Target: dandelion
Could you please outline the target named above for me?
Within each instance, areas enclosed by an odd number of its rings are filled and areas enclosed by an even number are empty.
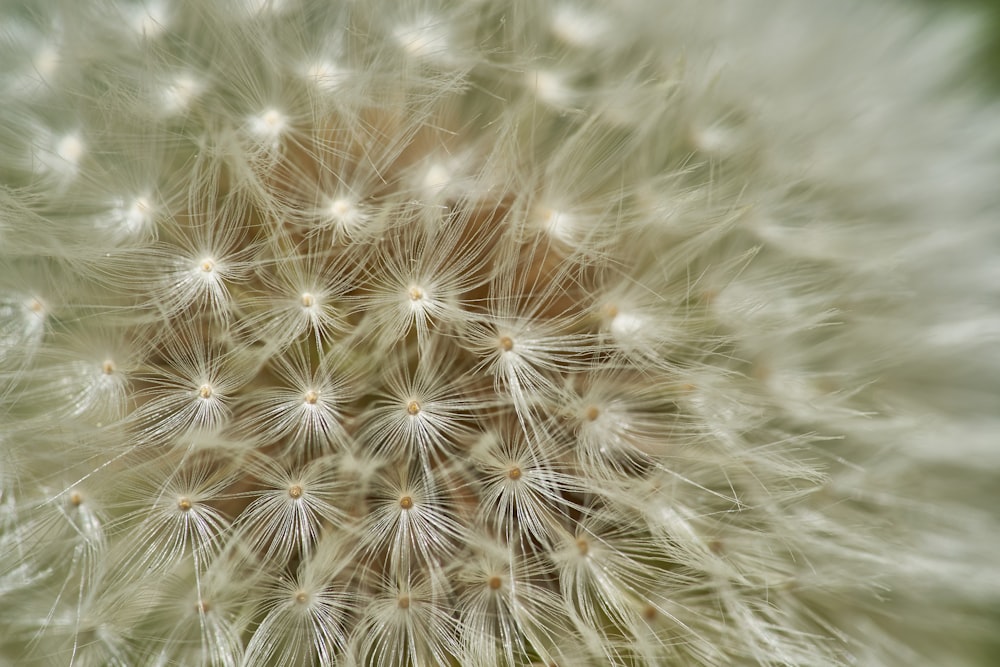
[[[365,0],[108,0],[97,6],[70,2],[0,3],[0,551],[0,665],[92,667],[303,667],[802,666],[993,665],[996,631],[995,405],[1000,404],[996,306],[1000,156],[995,104],[966,71],[977,27],[970,9],[931,11],[896,1],[825,3],[820,0],[478,0],[471,2]]]

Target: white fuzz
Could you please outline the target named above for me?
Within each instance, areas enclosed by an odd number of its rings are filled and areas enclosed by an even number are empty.
[[[215,474],[204,462],[192,464],[180,463],[176,469],[164,467],[169,461],[149,463],[149,476],[141,479],[134,491],[133,510],[121,517],[121,521],[138,527],[133,532],[133,540],[127,545],[116,545],[125,551],[118,562],[125,577],[140,576],[151,570],[162,571],[188,559],[198,571],[208,564],[223,547],[223,538],[228,529],[228,523],[223,515],[210,504],[228,484],[227,478]],[[150,484],[163,480],[157,487]]]
[[[448,25],[440,19],[432,15],[423,15],[410,22],[399,25],[393,29],[392,33],[399,46],[408,54],[413,57],[431,60],[447,60],[450,50],[450,39],[448,33]]]
[[[554,35],[568,44],[580,48],[598,46],[607,25],[607,18],[585,7],[581,8],[569,3],[563,3],[556,6],[552,12],[551,19],[551,29]]]
[[[525,75],[525,85],[542,103],[558,108],[569,108],[573,106],[576,95],[565,73],[556,70],[546,69],[528,71]]]
[[[161,95],[163,106],[163,111],[168,115],[179,115],[188,111],[194,102],[203,92],[205,88],[205,83],[194,75],[187,72],[175,75],[162,90]]]
[[[302,71],[303,77],[325,93],[333,93],[351,77],[351,72],[330,60],[319,60],[303,66]]]
[[[114,236],[119,237],[130,238],[143,235],[151,229],[156,212],[155,204],[149,194],[144,193],[133,197],[118,199],[107,217],[100,222],[110,228]]]
[[[47,318],[46,305],[40,298],[14,292],[9,292],[0,299],[0,361],[12,354],[19,354],[31,349],[41,342]]]
[[[278,146],[280,138],[288,129],[288,119],[280,110],[273,108],[268,108],[257,114],[250,117],[247,122],[247,128],[250,134],[260,141],[274,147]]]
[[[987,667],[1000,655],[997,501],[1000,309],[1000,134],[995,103],[969,70],[981,17],[897,0],[101,0],[27,0],[0,4],[0,665],[94,667],[727,667]]]
[[[453,329],[465,319],[461,296],[475,287],[482,279],[482,262],[487,258],[483,248],[488,236],[472,239],[462,238],[462,228],[432,212],[429,219],[414,218],[404,222],[415,230],[411,233],[400,233],[380,247],[379,255],[373,259],[375,275],[371,277],[371,287],[363,302],[368,318],[366,322],[384,346],[393,344],[414,330],[420,347],[427,347],[433,333],[445,333]],[[460,246],[462,258],[455,260]],[[425,227],[431,227],[431,231],[423,232]]]
[[[169,20],[168,5],[164,0],[141,0],[132,6],[127,8],[129,22],[134,31],[141,37],[149,39],[157,37],[167,29]]]
[[[37,139],[33,157],[35,171],[41,175],[51,177],[66,185],[77,176],[81,162],[87,157],[87,143],[78,131],[60,135],[49,131],[42,131]]]
[[[481,519],[494,533],[503,537],[511,545],[535,542],[550,544],[558,533],[563,518],[573,508],[573,503],[567,499],[568,495],[586,491],[581,481],[557,470],[554,464],[533,448],[519,431],[505,432],[489,432],[480,439],[472,453],[476,468],[483,477],[481,495]],[[545,455],[554,458],[560,453],[556,450],[546,450]],[[542,446],[552,446],[543,441]]]

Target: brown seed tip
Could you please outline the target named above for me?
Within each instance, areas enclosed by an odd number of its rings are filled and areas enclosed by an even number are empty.
[[[75,507],[79,507],[83,502],[83,498],[82,494],[77,491],[72,491],[69,495],[69,501],[71,505]]]
[[[600,415],[600,409],[595,405],[591,405],[586,408],[584,415],[587,420],[592,422],[597,420]]]
[[[398,602],[397,603],[399,608],[404,610],[409,608],[411,601],[409,595],[405,594],[401,594],[398,598]]]
[[[508,477],[512,480],[516,480],[520,479],[522,475],[522,470],[516,466],[511,468],[508,472]]]
[[[411,496],[403,496],[399,501],[399,506],[404,510],[408,510],[412,508],[414,504]]]
[[[658,611],[655,606],[651,604],[647,604],[643,609],[642,614],[645,620],[650,621],[654,620],[658,616]]]
[[[582,537],[577,540],[576,545],[581,556],[586,556],[589,552],[589,542],[586,538],[582,538]]]
[[[211,608],[211,606],[209,602],[205,600],[199,600],[196,606],[197,611],[202,614],[205,614],[209,612]]]
[[[102,365],[102,372],[106,375],[112,375],[115,371],[115,365],[113,361],[109,359],[104,361]]]
[[[289,487],[288,492],[289,496],[293,499],[299,499],[303,494],[303,490],[301,486],[297,484],[294,484]]]
[[[498,576],[491,576],[488,581],[488,585],[491,590],[496,590],[500,588],[502,584],[502,579]]]
[[[413,416],[417,415],[421,411],[421,407],[419,402],[415,400],[411,400],[407,405],[407,411],[409,415]]]
[[[186,512],[192,509],[192,503],[190,499],[186,497],[182,497],[178,499],[177,505],[180,510]]]
[[[200,267],[201,271],[207,273],[212,272],[215,266],[215,262],[209,258],[207,258],[201,261]]]
[[[514,342],[512,338],[508,336],[502,336],[499,340],[499,346],[502,351],[507,352],[511,351],[514,346]]]
[[[300,298],[302,306],[306,308],[309,308],[313,306],[315,302],[315,299],[313,295],[309,293],[303,293]]]
[[[304,402],[310,405],[314,405],[318,402],[319,393],[313,390],[310,390],[305,393],[304,398]]]
[[[208,399],[212,396],[213,392],[211,385],[207,384],[203,384],[199,389],[199,396],[203,399]]]
[[[296,594],[294,598],[295,602],[300,605],[305,605],[309,600],[309,596],[307,592],[303,590],[299,590]]]
[[[408,291],[409,297],[412,301],[418,301],[424,298],[425,294],[423,290],[417,286],[411,286]]]

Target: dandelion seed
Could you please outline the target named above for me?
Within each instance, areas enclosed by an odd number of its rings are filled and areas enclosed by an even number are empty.
[[[536,70],[526,74],[526,85],[542,102],[556,108],[569,108],[573,106],[576,95],[565,75],[556,71],[546,70]]]
[[[338,197],[329,200],[327,208],[328,217],[334,224],[340,234],[349,238],[363,230],[367,217],[358,203],[348,198]]]
[[[255,629],[246,649],[244,665],[256,667],[277,664],[334,664],[344,657],[348,642],[348,625],[356,604],[356,597],[339,582],[330,581],[336,572],[322,556],[305,562],[293,581],[279,579],[272,582],[259,608],[265,617]]]
[[[597,41],[602,37],[607,24],[607,19],[597,14],[564,2],[556,6],[552,13],[551,22],[551,29],[554,35],[568,44],[578,47],[594,47]]]
[[[352,73],[332,61],[317,61],[303,68],[304,78],[309,81],[324,93],[333,93],[350,80]]]
[[[264,458],[251,462],[249,470],[258,481],[261,488],[252,492],[253,502],[245,508],[235,520],[234,527],[265,562],[283,562],[294,555],[304,559],[313,553],[325,525],[342,525],[346,519],[344,512],[334,504],[341,498],[341,491],[328,466],[329,462],[322,459],[303,466],[292,466]]]
[[[110,215],[108,224],[122,236],[129,238],[142,235],[148,231],[153,223],[155,214],[155,207],[148,195],[140,195],[130,200],[123,198],[118,199]]]
[[[167,8],[161,0],[142,0],[144,1],[131,11],[130,24],[137,34],[143,38],[152,39],[160,35],[165,29],[169,20]]]
[[[428,14],[410,23],[398,26],[393,31],[393,36],[398,44],[412,57],[439,61],[447,60],[451,49],[447,23]]]
[[[455,623],[448,609],[437,596],[433,595],[434,586],[431,582],[403,580],[386,584],[366,610],[360,626],[370,639],[356,649],[366,664],[406,665],[413,667],[417,665],[430,665],[446,667],[450,657],[455,655],[457,647],[454,637]]]
[[[160,93],[160,98],[163,104],[163,111],[169,116],[179,115],[187,112],[206,89],[206,85],[204,81],[189,73],[181,73],[172,78]]]
[[[281,145],[281,141],[288,131],[290,124],[289,118],[277,109],[272,108],[264,111],[258,115],[251,116],[247,121],[246,129],[256,143],[270,151],[277,151]]]
[[[262,388],[246,397],[239,405],[240,419],[234,428],[249,437],[262,438],[269,443],[281,443],[288,451],[308,455],[339,450],[347,446],[351,440],[344,426],[346,415],[344,406],[352,400],[354,377],[341,369],[335,356],[327,357],[314,367],[308,356],[308,351],[301,348],[293,348],[275,365],[273,369],[280,383],[275,386]]]
[[[369,562],[387,557],[388,571],[394,576],[405,577],[428,568],[433,569],[456,549],[461,542],[464,528],[450,515],[451,504],[443,500],[434,481],[424,479],[420,467],[415,466],[398,474],[396,479],[380,480],[376,493],[377,499],[365,520],[361,541],[363,558]]]
[[[415,371],[411,372],[404,360],[398,360],[396,365],[387,369],[385,390],[374,400],[367,414],[368,419],[359,432],[359,441],[367,444],[376,455],[394,458],[403,457],[417,460],[429,471],[433,463],[443,461],[458,441],[470,431],[467,418],[472,405],[462,398],[462,386],[443,381],[450,367],[444,351],[435,349],[422,358]]]

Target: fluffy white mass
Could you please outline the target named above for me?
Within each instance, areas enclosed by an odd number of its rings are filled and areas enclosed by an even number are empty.
[[[15,0],[0,7],[0,665],[35,667],[291,666],[418,667],[987,666],[1000,656],[997,492],[1000,385],[1000,109],[967,74],[977,20],[893,0],[155,0]]]

